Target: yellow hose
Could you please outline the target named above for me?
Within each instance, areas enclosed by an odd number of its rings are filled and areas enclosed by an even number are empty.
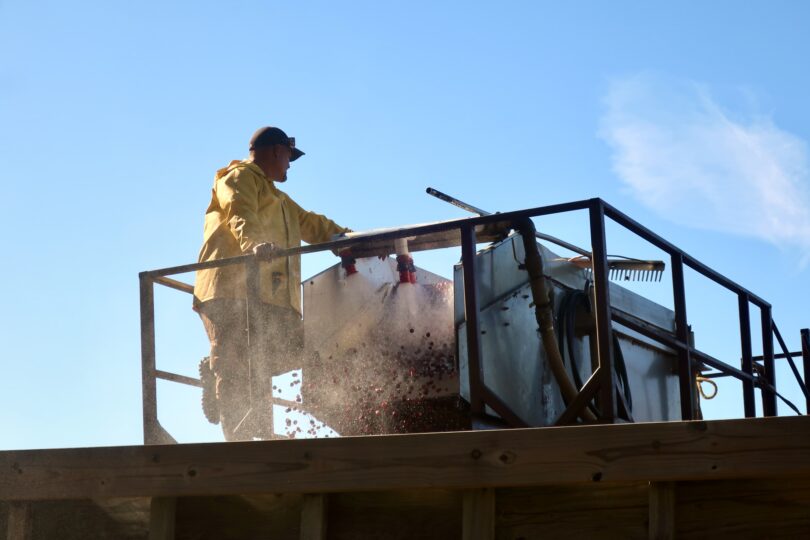
[[[535,307],[535,314],[547,359],[564,399],[567,404],[571,404],[580,392],[569,378],[555,335],[552,307],[549,297],[549,293],[543,271],[543,263],[535,239],[535,228],[533,223],[529,218],[520,223],[518,229],[522,235],[525,251],[525,265],[529,275],[529,281]],[[594,422],[598,419],[586,406],[577,415],[586,421]]]
[[[718,387],[716,383],[712,380],[708,378],[699,375],[694,378],[699,392],[703,399],[708,400],[714,399],[716,396],[718,391]],[[703,385],[705,383],[713,387],[713,392],[708,393],[704,390]]]

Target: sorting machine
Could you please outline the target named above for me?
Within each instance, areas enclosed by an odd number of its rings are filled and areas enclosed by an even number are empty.
[[[296,256],[328,249],[342,253],[342,262],[302,282],[305,342],[300,368],[283,382],[296,387],[297,395],[275,395],[276,388],[256,390],[251,412],[262,411],[263,434],[272,425],[277,436],[355,435],[624,422],[649,422],[700,419],[699,381],[728,375],[741,381],[745,416],[755,416],[755,390],[761,392],[763,415],[777,415],[773,339],[777,339],[806,397],[807,389],[771,317],[770,304],[722,276],[598,199],[493,215],[476,210],[482,217],[354,233],[328,243],[276,251],[274,257]],[[688,265],[740,297],[741,365],[737,368],[697,349],[686,316],[683,271]],[[199,264],[141,273],[144,374],[144,426],[146,443],[172,440],[157,420],[155,381],[160,378],[202,386],[201,382],[155,369],[151,289],[154,282],[188,292],[189,288],[168,276],[199,269]],[[618,222],[670,255],[674,311],[622,287],[622,280],[662,278],[664,262],[609,258],[605,249],[605,217]],[[591,235],[591,251],[536,231],[532,217],[587,209]],[[462,255],[449,280],[415,266],[413,253],[460,246]],[[256,295],[258,261],[252,254],[203,265],[246,264],[248,271],[248,310]],[[758,359],[752,355],[750,304],[760,308],[764,354]],[[576,255],[562,258],[557,252],[560,246]],[[268,359],[250,358],[250,362],[268,363]]]
[[[509,411],[504,417],[488,406],[482,415],[471,415],[470,367],[463,287],[463,264],[455,265],[452,281],[415,267],[415,280],[401,279],[395,261],[371,257],[358,260],[351,275],[339,264],[304,282],[305,339],[309,358],[316,357],[321,363],[303,369],[304,392],[301,409],[310,412],[341,434],[393,433],[495,427],[507,425],[554,426],[566,410],[566,400],[560,385],[581,388],[595,370],[594,329],[590,294],[592,283],[589,272],[531,240],[544,262],[543,272],[554,319],[559,356],[547,350],[538,327],[537,304],[526,265],[526,248],[520,231],[489,244],[476,254],[476,278],[479,294],[480,384],[490,390]],[[675,420],[680,416],[676,354],[673,350],[621,325],[614,326],[615,374],[625,421]],[[612,305],[667,332],[674,332],[674,313],[613,282],[610,292]],[[595,421],[600,411],[590,404],[580,421]]]

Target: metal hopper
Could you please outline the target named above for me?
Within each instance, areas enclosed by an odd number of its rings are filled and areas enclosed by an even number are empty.
[[[367,258],[356,261],[357,273],[348,276],[338,264],[303,283],[306,356],[310,359],[303,371],[302,408],[342,435],[435,431],[469,428],[469,421],[460,396],[453,319],[453,285],[451,281],[416,267],[416,283],[400,283],[396,263],[390,259]]]

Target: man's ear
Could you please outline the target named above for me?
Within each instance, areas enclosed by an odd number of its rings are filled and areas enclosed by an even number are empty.
[[[262,161],[273,160],[277,160],[277,150],[275,146],[271,146],[267,147],[262,147],[255,150],[255,157]]]

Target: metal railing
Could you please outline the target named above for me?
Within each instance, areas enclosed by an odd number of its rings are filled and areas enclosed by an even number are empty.
[[[800,376],[782,338],[772,319],[772,306],[760,297],[715,271],[602,200],[597,198],[479,217],[467,218],[411,227],[276,251],[261,261],[329,250],[338,251],[372,241],[379,242],[457,230],[460,236],[465,314],[471,413],[483,415],[487,405],[512,426],[526,425],[486,384],[482,372],[479,320],[480,307],[476,271],[476,226],[505,222],[517,223],[531,218],[584,210],[588,210],[592,252],[592,279],[594,288],[598,367],[559,420],[575,419],[579,411],[595,398],[598,402],[601,422],[614,423],[617,417],[617,393],[613,370],[612,320],[676,350],[682,420],[693,420],[696,416],[695,377],[704,365],[716,370],[714,376],[732,376],[742,383],[744,411],[746,417],[756,416],[755,389],[761,389],[764,416],[778,415],[773,339],[775,335],[783,352],[777,357],[789,359],[810,409],[810,398],[807,391],[810,368],[810,331],[802,330],[804,381]],[[606,217],[667,253],[671,259],[675,322],[675,335],[610,306],[605,225]],[[193,286],[167,277],[199,270],[245,264],[248,296],[248,313],[255,309],[259,298],[259,259],[253,255],[242,256],[143,272],[139,274],[140,284],[143,414],[145,444],[174,441],[158,422],[157,379],[199,386],[200,380],[156,369],[155,349],[154,285],[158,284],[187,293],[193,293]],[[687,317],[684,267],[691,268],[737,296],[741,339],[740,343],[741,365],[737,368],[702,352],[690,344],[690,330]],[[750,307],[752,303],[760,309],[763,355],[755,359],[752,354]],[[257,331],[248,322],[248,334]]]

